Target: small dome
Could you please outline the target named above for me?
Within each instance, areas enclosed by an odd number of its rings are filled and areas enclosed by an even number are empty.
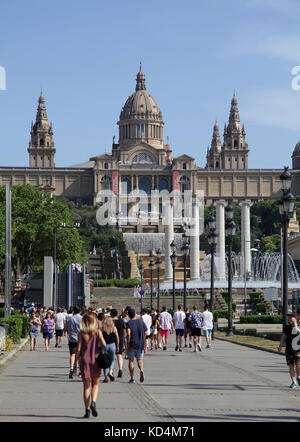
[[[146,91],[145,75],[142,71],[142,67],[140,65],[140,70],[137,75],[136,82],[137,80],[136,90],[127,100],[124,106],[121,111],[120,120],[142,119],[149,120],[153,120],[162,121],[162,113],[153,97]]]
[[[293,153],[296,154],[300,154],[300,140],[296,145]]]

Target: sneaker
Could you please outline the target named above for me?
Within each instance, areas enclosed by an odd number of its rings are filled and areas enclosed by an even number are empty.
[[[295,381],[293,381],[289,388],[294,389],[292,388],[296,388],[297,385]]]
[[[142,370],[140,373],[140,382],[143,383],[144,381],[144,375]]]
[[[165,345],[163,348],[164,351],[168,349],[167,348]]]
[[[58,343],[56,343],[55,346],[56,349],[58,347]]]
[[[297,381],[299,386],[300,386],[300,377],[297,377]]]
[[[122,378],[122,373],[123,375],[122,370],[119,370],[118,373],[117,377],[120,378]]]
[[[133,379],[130,379],[129,382],[130,384],[134,384],[137,382]]]
[[[115,379],[116,378],[112,375],[108,374],[110,380],[112,383]]]
[[[176,345],[175,350],[176,352],[178,349],[178,345]]]
[[[96,409],[96,404],[93,400],[90,405],[90,408],[93,416],[96,417],[98,416],[98,413]]]
[[[201,352],[202,350],[201,351],[201,346],[198,344],[197,346],[199,351]]]
[[[189,344],[189,348],[192,348],[192,344]]]
[[[73,370],[70,370],[69,375],[69,379],[73,379]]]
[[[188,347],[186,343],[184,347],[187,348]]]
[[[183,349],[179,348],[179,352],[182,352],[182,350]]]
[[[85,418],[90,418],[90,411],[91,410],[87,409],[84,416],[82,417]]]

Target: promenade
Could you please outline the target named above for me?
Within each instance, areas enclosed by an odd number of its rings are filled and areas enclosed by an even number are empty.
[[[154,350],[145,355],[145,382],[140,385],[138,372],[136,368],[136,385],[128,384],[128,361],[124,361],[124,377],[107,384],[101,382],[97,404],[99,414],[98,418],[91,418],[86,422],[170,422],[217,422],[226,421],[241,422],[300,421],[300,387],[293,390],[289,390],[290,380],[284,356],[244,347],[231,343],[215,340],[212,349],[206,349],[202,338],[202,352],[193,353],[192,349],[183,349],[182,353],[174,351],[175,337],[171,335],[168,351]],[[28,345],[0,369],[0,422],[39,422],[80,422],[84,413],[81,379],[77,376],[72,380],[68,380],[68,365],[69,357],[66,337],[62,349],[55,349],[53,339],[49,353],[44,351],[43,340],[39,338],[37,352],[30,352]]]

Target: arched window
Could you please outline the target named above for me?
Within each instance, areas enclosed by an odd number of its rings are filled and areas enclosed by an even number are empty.
[[[183,163],[182,168],[184,170],[188,169],[187,168],[187,167],[186,163]]]
[[[132,164],[142,164],[144,163],[153,164],[154,162],[153,158],[147,153],[146,152],[142,152],[134,156],[133,161],[132,159]]]

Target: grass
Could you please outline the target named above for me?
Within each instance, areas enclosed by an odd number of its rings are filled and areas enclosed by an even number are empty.
[[[226,336],[226,332],[219,331],[215,331],[214,334],[216,338],[220,338],[230,342],[233,342],[245,345],[260,347],[262,349],[277,351],[279,345],[279,341],[275,341],[267,339],[260,337],[250,336],[238,335],[230,336]],[[284,354],[284,350],[280,353]]]

